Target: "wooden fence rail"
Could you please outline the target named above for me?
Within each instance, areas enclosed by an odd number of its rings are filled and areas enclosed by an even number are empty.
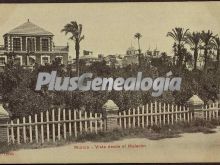
[[[219,117],[220,113],[220,106],[218,102],[215,103],[211,104],[210,104],[203,107],[202,110],[204,114],[203,115],[205,120],[219,119],[220,115]]]
[[[163,104],[155,102],[156,103],[151,103],[144,106],[132,109],[127,110],[129,111],[124,111],[119,113],[118,122],[120,127],[125,128],[131,128],[142,127],[142,128],[155,125],[158,125],[173,124],[179,121],[185,121],[190,122],[193,118],[193,112],[190,111],[188,107],[169,104]]]
[[[194,114],[196,110],[201,110],[203,114],[203,119],[207,120],[218,119],[220,118],[220,105],[217,103],[215,103],[202,107],[202,109],[194,109],[192,112],[189,107],[183,106],[179,106],[171,104],[161,103],[154,102],[140,107],[127,110],[128,111],[119,112],[118,121],[119,126],[124,129],[128,128],[147,127],[155,125],[159,125],[174,124],[180,121],[189,122],[191,122],[194,118]]]
[[[73,111],[69,110],[67,114],[65,109],[59,109],[56,111],[54,110],[50,111],[42,112],[33,116],[23,117],[21,121],[19,118],[14,121],[13,120],[6,124],[7,128],[8,139],[8,143],[18,143],[16,144],[25,143],[31,143],[35,142],[37,143],[41,142],[42,143],[51,141],[55,142],[62,139],[67,139],[67,137],[71,137],[73,132],[75,137],[81,134],[90,130],[90,132],[98,133],[98,131],[103,131],[103,124],[102,114],[94,113],[89,113],[76,110]],[[28,118],[28,123],[27,121]]]
[[[106,120],[108,120],[108,116],[104,118],[101,113],[90,113],[82,111],[76,110],[64,110],[59,109],[55,110],[43,112],[30,116],[24,117],[21,119],[12,120],[6,124],[1,124],[0,127],[4,127],[7,128],[7,137],[8,143],[16,144],[25,143],[36,143],[55,142],[59,140],[74,137],[84,133],[96,133],[96,134],[100,131],[106,131]],[[194,118],[196,110],[201,111],[205,120],[220,119],[220,106],[218,103],[207,105],[199,109],[190,110],[190,108],[185,106],[179,106],[172,104],[154,102],[135,108],[119,112],[116,116],[119,127],[124,129],[129,128],[146,127],[150,127],[154,125],[165,125],[174,124],[181,121],[187,122],[191,122]]]

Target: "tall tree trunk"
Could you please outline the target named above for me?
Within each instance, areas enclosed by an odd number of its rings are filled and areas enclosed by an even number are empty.
[[[140,42],[138,38],[138,44],[139,50],[138,48],[139,54],[141,53],[140,46]]]
[[[140,67],[141,65],[141,61],[140,57],[141,55],[140,44],[139,37],[138,39],[138,49],[139,47],[138,52],[139,52],[138,57],[138,61]]]
[[[207,58],[208,51],[206,47],[205,46],[204,55],[204,70],[206,73],[207,67],[207,60],[208,56]]]
[[[180,41],[177,46],[177,51],[178,61],[177,65],[179,66],[180,70],[182,69],[183,55],[182,57],[181,48]]]
[[[79,78],[79,52],[80,48],[79,41],[77,38],[75,45],[76,57],[76,69],[77,75]]]
[[[216,70],[219,69],[219,64],[220,52],[220,48],[218,46],[217,51],[217,60],[216,58],[217,62],[217,66]]]
[[[198,69],[197,68],[197,62],[198,54],[198,50],[195,46],[194,55],[194,70]]]

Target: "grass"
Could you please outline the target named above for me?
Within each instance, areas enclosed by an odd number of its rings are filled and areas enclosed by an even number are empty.
[[[67,137],[67,140],[61,139],[61,140],[56,142],[56,143],[51,142],[39,143],[16,145],[9,145],[4,143],[0,143],[0,154],[2,153],[6,153],[10,151],[15,150],[22,148],[26,148],[33,149],[50,147],[59,146],[67,144],[74,142],[84,142],[88,141],[99,142],[107,142],[124,139],[127,138],[145,138],[153,140],[157,140],[167,138],[175,138],[180,137],[180,133],[185,133],[202,132],[206,134],[209,133],[215,133],[214,129],[218,125],[220,125],[220,120],[215,120],[207,121],[199,119],[198,119],[188,123],[184,122],[180,122],[173,125],[169,125],[159,126],[155,125],[149,128],[143,128],[119,129],[111,130],[113,131],[98,132],[98,134],[93,133],[85,134],[84,133],[80,135],[76,138],[72,136],[73,137]]]
[[[201,132],[206,134],[209,133],[215,133],[214,128],[218,125],[220,125],[220,121],[218,120],[207,121],[199,119],[198,119],[188,123],[184,122],[180,122],[173,125],[167,125],[161,126],[155,125],[149,128],[133,128],[121,130],[120,129],[112,130],[113,131],[100,132],[97,134],[93,133],[80,135],[76,140],[78,142],[93,141],[97,142],[101,141],[102,142],[106,142],[123,139],[126,138],[146,138],[152,140],[157,140],[167,138],[173,138],[180,137],[181,132],[182,133],[186,133]]]

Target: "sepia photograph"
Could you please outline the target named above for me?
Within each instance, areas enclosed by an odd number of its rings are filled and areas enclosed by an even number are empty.
[[[0,148],[0,164],[17,163],[197,163],[220,162],[220,13],[220,1],[189,2],[159,2],[63,3],[0,3]]]

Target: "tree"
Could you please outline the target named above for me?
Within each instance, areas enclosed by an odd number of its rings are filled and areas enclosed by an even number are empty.
[[[201,39],[203,43],[203,45],[202,49],[204,49],[204,71],[208,70],[207,69],[208,53],[208,52],[212,47],[213,37],[214,37],[212,32],[210,30],[206,31],[208,32],[202,31],[201,35]]]
[[[161,57],[160,57],[163,63],[169,65],[169,61],[170,63],[169,58],[166,52],[162,52],[161,55]]]
[[[27,87],[22,85],[17,88],[13,89],[9,94],[8,92],[5,96],[5,99],[7,99],[7,103],[9,103],[9,110],[12,114],[12,119],[14,118],[27,116],[30,115],[34,115],[32,114],[43,112],[50,109],[51,102],[49,98],[47,96],[43,96],[39,94]]]
[[[186,50],[188,49],[184,49],[183,51],[184,55],[184,63],[185,67],[187,64],[191,66],[192,66],[192,57],[191,53]]]
[[[201,37],[199,32],[192,32],[194,33],[189,33],[187,34],[187,38],[186,42],[190,47],[193,52],[194,62],[194,70],[198,69],[197,68],[197,64],[198,54],[201,42]]]
[[[84,35],[82,35],[82,24],[79,24],[75,21],[71,21],[70,23],[66,24],[62,30],[61,31],[61,32],[65,32],[65,34],[66,36],[69,32],[71,35],[71,37],[69,39],[74,41],[75,45],[76,57],[76,69],[78,77],[79,75],[79,56],[80,46],[80,42],[84,39]]]
[[[216,37],[213,38],[212,42],[213,46],[216,51],[217,55],[216,57],[217,63],[217,68],[216,66],[217,70],[219,68],[219,64],[220,58],[219,60],[220,56],[220,38],[216,36]]]
[[[140,38],[143,36],[139,33],[137,33],[134,35],[135,39],[139,40],[138,41],[138,52],[139,52],[138,57],[139,67],[140,65],[140,57],[141,53],[140,44]]]
[[[189,29],[184,30],[184,28],[181,28],[177,27],[173,29],[172,30],[172,31],[167,33],[168,38],[169,37],[172,37],[174,40],[177,46],[177,53],[176,51],[178,59],[177,65],[181,68],[182,67],[183,57],[184,59],[182,52],[181,54],[181,50],[184,46],[187,36],[188,31]]]

